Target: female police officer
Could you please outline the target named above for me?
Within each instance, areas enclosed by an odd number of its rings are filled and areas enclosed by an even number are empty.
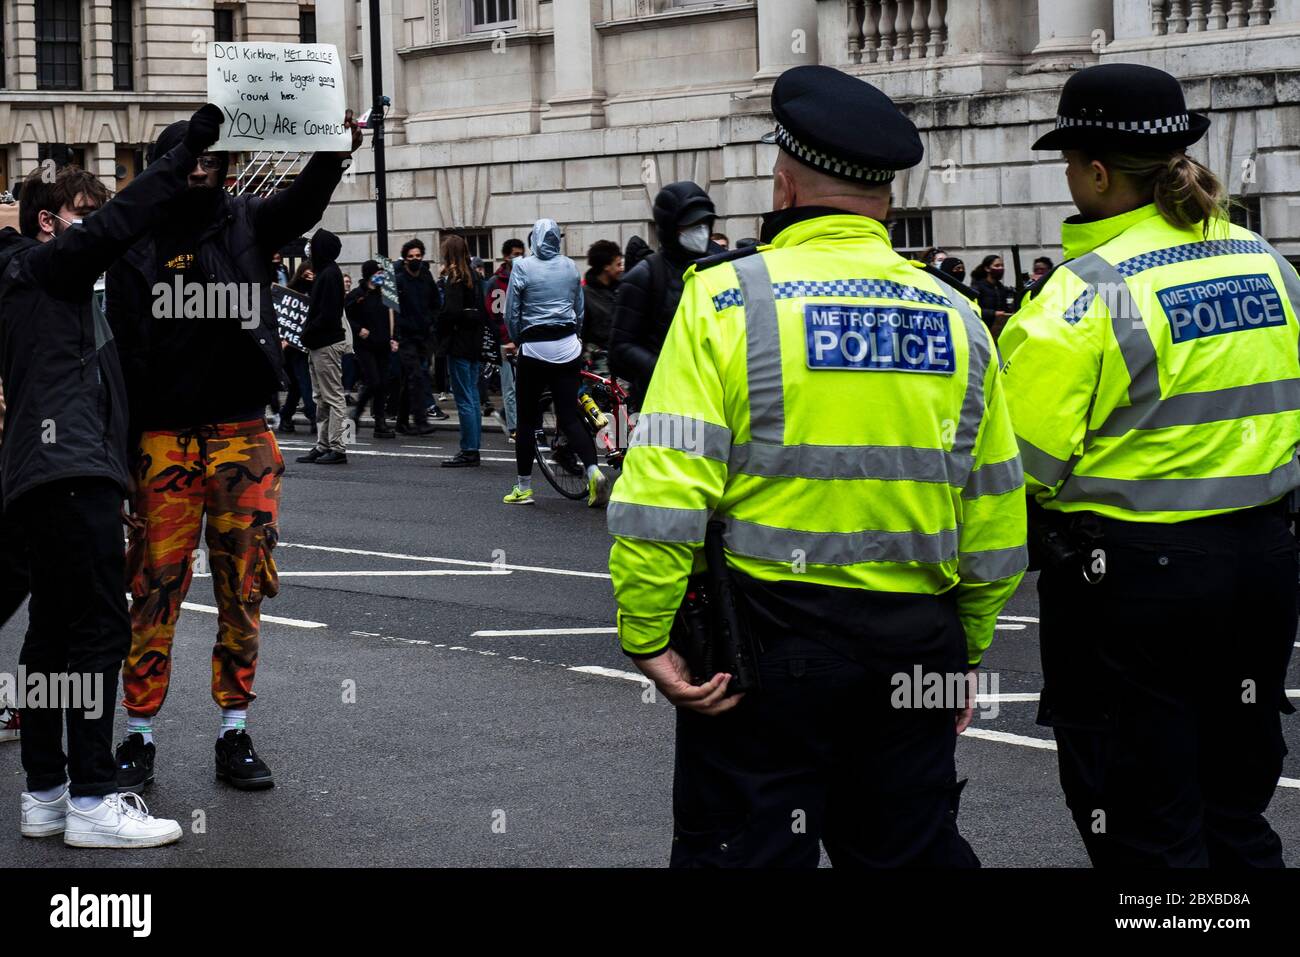
[[[1261,237],[1227,222],[1222,187],[1211,172],[1182,152],[1208,130],[1208,117],[1188,112],[1177,80],[1151,67],[1109,63],[1076,73],[1063,88],[1056,127],[1033,147],[1064,151],[1069,188],[1080,213],[1062,225],[1067,262],[1044,280],[1003,332],[1004,381],[1030,493],[1043,508],[1039,540],[1049,544],[1039,583],[1044,677],[1040,722],[1054,727],[1065,796],[1094,866],[1282,866],[1281,842],[1263,817],[1279,777],[1284,750],[1279,711],[1288,711],[1283,682],[1296,631],[1296,545],[1288,530],[1287,494],[1300,485],[1299,277]]]

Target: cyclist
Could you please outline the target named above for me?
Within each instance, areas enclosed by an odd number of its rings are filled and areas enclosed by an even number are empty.
[[[577,334],[584,320],[584,300],[579,273],[573,261],[560,254],[562,234],[556,221],[543,218],[534,225],[531,238],[532,254],[516,261],[511,271],[504,315],[511,341],[519,345],[516,368],[518,430],[516,444],[517,482],[503,501],[507,504],[533,504],[531,478],[535,448],[535,433],[541,426],[543,392],[550,391],[558,425],[586,469],[589,507],[599,507],[608,501],[609,483],[598,467],[595,443],[579,417],[578,399],[582,346]]]

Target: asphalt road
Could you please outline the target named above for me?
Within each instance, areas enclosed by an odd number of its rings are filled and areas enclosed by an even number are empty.
[[[480,470],[440,470],[438,460],[456,452],[455,433],[376,444],[364,431],[346,467],[297,466],[292,460],[309,446],[304,436],[286,437],[280,596],[265,603],[262,655],[249,727],[256,745],[277,775],[271,792],[239,793],[215,781],[211,763],[220,716],[209,694],[209,652],[216,630],[210,579],[197,578],[179,625],[171,693],[156,725],[157,781],[144,795],[154,813],[182,820],[186,837],[172,848],[129,852],[73,851],[56,840],[25,840],[18,836],[18,794],[23,785],[17,745],[0,745],[0,778],[9,794],[0,817],[0,859],[17,865],[124,866],[663,866],[671,836],[672,709],[661,700],[648,702],[616,644],[604,515],[560,498],[536,475],[537,506],[513,509],[500,504],[514,477],[512,448],[498,432],[488,434]],[[959,743],[960,772],[970,779],[962,804],[961,827],[987,866],[1076,866],[1088,864],[1061,797],[1049,733],[1035,725],[1033,700],[1004,700]],[[986,664],[1002,695],[1031,696],[1039,690],[1036,596],[1028,581],[1008,607]],[[1291,752],[1269,818],[1286,843],[1289,865],[1300,865],[1300,719],[1286,722]],[[26,619],[22,611],[0,634],[0,668],[13,668]],[[1288,688],[1300,688],[1300,664],[1293,662]]]

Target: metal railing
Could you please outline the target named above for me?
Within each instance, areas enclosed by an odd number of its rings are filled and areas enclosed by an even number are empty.
[[[282,185],[287,177],[291,182],[303,154],[302,152],[279,151],[258,151],[239,172],[230,188],[230,192],[235,195],[246,193],[262,196],[270,195]]]

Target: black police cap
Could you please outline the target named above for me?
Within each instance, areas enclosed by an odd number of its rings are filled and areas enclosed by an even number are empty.
[[[1128,150],[1140,152],[1156,152],[1186,147],[1201,139],[1210,126],[1210,119],[1202,114],[1188,112],[1179,80],[1162,70],[1138,64],[1112,63],[1085,68],[1071,77],[1062,90],[1055,128],[1032,145],[1034,150]]]
[[[776,144],[793,157],[822,172],[851,181],[870,184],[892,182],[897,171],[918,165],[925,151],[914,123],[903,115],[888,96],[866,82],[830,67],[813,65],[792,68],[777,78],[772,95],[772,109],[778,125],[775,131],[763,137],[763,142]]]

